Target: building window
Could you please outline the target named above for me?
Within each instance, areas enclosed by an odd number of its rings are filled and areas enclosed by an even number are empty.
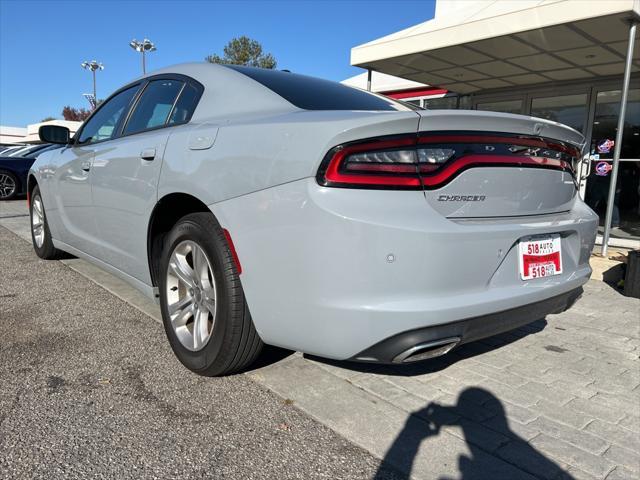
[[[458,106],[457,108],[460,109],[471,110],[472,108],[472,99],[470,95],[464,95],[459,97]]]
[[[506,113],[521,114],[522,112],[522,108],[523,102],[521,98],[516,100],[497,101],[480,103],[476,105],[476,110],[490,111]]]
[[[613,145],[608,149],[604,142],[610,141],[614,143],[615,139],[620,106],[621,93],[618,89],[614,91],[602,91],[597,94],[596,108],[593,127],[591,149],[593,154],[598,155],[602,158],[613,158]],[[630,159],[640,159],[640,89],[630,89],[627,103],[621,153],[621,158]]]
[[[457,109],[457,96],[442,96],[444,97],[426,98],[425,101],[425,107],[430,110],[443,109]]]
[[[422,107],[422,101],[419,97],[418,99],[411,99],[403,100],[404,102],[420,107]]]
[[[539,98],[533,98],[531,108],[531,115],[542,118],[565,124],[584,134],[585,119],[588,107],[587,102],[587,94],[579,94]]]

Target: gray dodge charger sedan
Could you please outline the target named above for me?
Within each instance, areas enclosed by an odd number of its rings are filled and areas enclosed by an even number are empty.
[[[67,129],[57,126],[41,127],[41,139],[64,147],[41,154],[29,173],[28,186],[33,245],[40,258],[53,259],[65,251],[93,262],[159,301],[169,342],[182,364],[201,375],[224,375],[249,366],[265,343],[334,359],[389,363],[413,362],[446,353],[455,346],[508,330],[570,307],[592,272],[588,263],[595,236],[597,217],[578,197],[574,167],[580,160],[585,138],[562,124],[525,116],[473,111],[416,111],[391,99],[331,82],[288,72],[208,64],[182,64],[155,72],[126,85],[104,101],[71,139]]]

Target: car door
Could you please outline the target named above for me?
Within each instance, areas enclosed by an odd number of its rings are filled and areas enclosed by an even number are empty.
[[[55,202],[55,211],[51,213],[56,216],[57,234],[63,242],[83,252],[98,258],[101,252],[99,235],[93,211],[91,179],[92,174],[91,170],[96,149],[99,145],[103,153],[116,135],[119,126],[125,117],[136,94],[140,87],[139,83],[117,93],[104,103],[100,107],[83,126],[73,143],[68,147],[64,147],[55,159],[55,172],[50,183],[50,189]]]
[[[187,82],[176,78],[163,77],[150,80],[143,88],[118,138],[95,148],[92,170],[92,188],[94,212],[103,249],[103,260],[112,266],[145,283],[150,283],[147,252],[147,231],[150,214],[157,201],[157,188],[164,150],[171,130],[167,127],[185,122],[177,101]]]

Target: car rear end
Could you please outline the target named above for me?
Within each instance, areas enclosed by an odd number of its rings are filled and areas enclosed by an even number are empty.
[[[299,112],[300,123],[307,131],[313,126],[314,138],[304,137],[307,151],[323,150],[314,168],[315,177],[286,182],[216,205],[211,209],[231,231],[243,269],[242,282],[257,330],[264,342],[330,358],[385,363],[404,363],[440,355],[461,344],[518,327],[571,306],[592,273],[588,262],[595,238],[597,216],[579,199],[573,167],[581,156],[584,139],[578,132],[559,124],[525,116],[466,111],[411,112]],[[304,157],[303,148],[291,144],[280,154]]]
[[[574,302],[591,273],[588,261],[595,237],[596,217],[578,197],[573,165],[579,161],[584,140],[578,132],[559,124],[521,116],[475,112],[424,112],[421,116],[418,133],[368,139],[334,147],[326,156],[317,176],[318,183],[324,187],[363,190],[421,190],[426,204],[422,216],[429,219],[418,235],[412,228],[404,234],[414,237],[412,262],[405,273],[415,286],[417,311],[424,307],[424,326],[401,331],[354,355],[354,359],[366,361],[399,362],[413,361],[446,352],[456,345],[514,328],[566,308]],[[402,261],[406,256],[390,247],[387,262]]]

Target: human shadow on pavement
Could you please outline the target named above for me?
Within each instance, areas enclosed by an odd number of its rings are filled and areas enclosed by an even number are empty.
[[[502,403],[490,392],[482,388],[470,387],[461,392],[455,406],[443,406],[433,401],[424,408],[410,414],[402,430],[386,453],[382,463],[373,480],[385,479],[390,466],[410,478],[422,442],[431,436],[448,435],[441,429],[456,426],[461,428],[470,453],[460,454],[458,458],[458,466],[459,476],[453,478],[464,480],[506,479],[513,480],[520,478],[561,478],[565,480],[574,479],[557,464],[542,454],[510,429]],[[487,440],[487,428],[505,437],[504,442],[498,445]],[[512,453],[512,458],[517,456],[518,462],[515,466],[513,461],[500,459],[501,448]],[[488,417],[481,423],[473,420],[481,417]],[[448,480],[453,477],[439,476],[440,480]],[[422,455],[429,455],[428,451]]]
[[[342,361],[332,360],[305,354],[305,358],[322,363],[365,373],[373,373],[397,376],[415,376],[438,372],[447,368],[459,361],[499,349],[532,334],[539,332],[548,327],[547,319],[540,319],[519,328],[480,340],[461,345],[445,355],[413,363],[396,364],[390,365],[349,361]]]

